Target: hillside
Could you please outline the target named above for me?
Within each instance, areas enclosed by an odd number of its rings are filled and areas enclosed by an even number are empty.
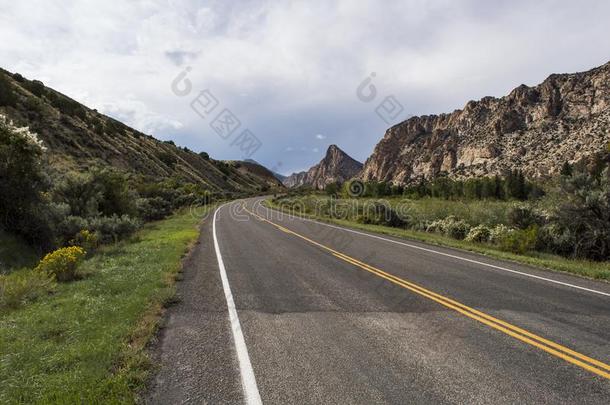
[[[239,173],[246,177],[252,177],[257,182],[265,184],[269,187],[283,187],[282,183],[276,176],[276,174],[257,162],[250,159],[247,159],[243,161],[228,161],[235,169]]]
[[[557,173],[566,161],[572,163],[583,160],[600,151],[610,142],[610,62],[602,66],[583,73],[550,75],[543,83],[534,87],[522,85],[516,88],[508,95],[502,98],[486,97],[478,101],[469,101],[463,109],[447,114],[413,117],[388,129],[365,164],[360,177],[364,180],[388,181],[398,184],[405,184],[421,177],[431,178],[444,172],[455,178],[501,174],[512,169],[521,169],[530,178],[542,178]]]
[[[174,178],[182,181],[200,184],[212,192],[221,193],[247,193],[259,191],[271,185],[278,185],[268,173],[259,170],[249,171],[247,166],[237,169],[235,165],[209,158],[207,153],[196,153],[186,148],[176,147],[172,141],[161,141],[138,131],[116,120],[87,107],[35,80],[28,80],[19,74],[13,74],[0,69],[0,112],[20,126],[29,126],[33,132],[37,133],[48,151],[51,165],[58,171],[71,170],[81,171],[94,166],[110,166],[153,179]]]
[[[356,161],[335,145],[330,145],[324,158],[316,165],[304,172],[295,173],[284,179],[283,184],[288,187],[296,187],[306,185],[319,189],[323,189],[327,185],[334,182],[343,182],[350,179],[358,174],[362,168],[362,164]]]

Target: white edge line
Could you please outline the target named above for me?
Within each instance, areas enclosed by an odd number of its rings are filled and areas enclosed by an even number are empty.
[[[213,222],[213,236],[214,246],[219,268],[224,292],[227,303],[229,317],[240,370],[240,372],[245,399],[245,403],[251,405],[262,405],[262,401],[260,395],[252,366],[236,309],[223,260],[220,251],[216,231],[216,220],[218,211],[228,203],[225,203],[214,211]]]
[[[291,215],[295,218],[305,221],[311,222],[333,228],[360,235],[389,242],[424,251],[477,264],[504,271],[553,283],[601,295],[610,297],[610,293],[607,293],[592,289],[535,275],[510,269],[503,267],[459,256],[441,252],[435,250],[390,239],[375,235],[325,223],[296,215]],[[276,210],[267,208],[260,203],[259,199],[259,205],[268,210],[279,212],[281,212]],[[285,215],[289,214],[283,213]]]

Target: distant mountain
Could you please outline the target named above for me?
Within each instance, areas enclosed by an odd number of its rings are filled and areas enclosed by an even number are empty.
[[[91,109],[35,80],[28,80],[19,74],[0,69],[0,113],[21,126],[28,126],[37,133],[47,149],[51,166],[58,172],[69,170],[83,171],[92,166],[109,166],[146,177],[155,181],[171,178],[200,184],[215,193],[247,193],[260,191],[272,184],[269,176],[257,169],[250,172],[247,167],[237,168],[234,164],[212,159],[205,153],[196,153],[186,148],[177,147],[172,141],[161,141],[138,131],[116,120]]]
[[[268,169],[276,179],[280,181],[280,183],[284,181],[284,178],[285,180],[287,176],[285,176],[276,172],[272,170]],[[245,159],[244,162],[252,163],[261,166],[266,167],[258,162],[252,159]]]
[[[444,172],[451,177],[467,177],[500,174],[512,169],[520,169],[531,178],[544,177],[558,172],[565,161],[572,163],[586,159],[603,150],[610,141],[610,62],[600,67],[581,73],[551,75],[540,85],[533,87],[522,85],[516,88],[508,95],[502,98],[486,97],[478,101],[469,101],[463,109],[447,114],[413,117],[388,129],[367,161],[360,176],[364,180],[388,181],[400,184],[409,183],[421,177],[432,178]]]
[[[323,189],[329,184],[335,182],[343,182],[352,178],[358,174],[362,168],[362,163],[356,161],[335,145],[330,145],[324,158],[316,165],[305,172],[294,173],[286,178],[283,182],[286,187],[296,187],[304,185],[319,189]]]
[[[243,161],[237,161],[231,162],[238,172],[239,172],[246,176],[256,176],[256,181],[264,181],[268,186],[273,187],[283,187],[282,183],[275,175],[275,174],[264,166],[255,161],[251,159],[247,159]]]

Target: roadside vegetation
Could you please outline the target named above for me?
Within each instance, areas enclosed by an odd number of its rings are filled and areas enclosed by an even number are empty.
[[[149,369],[145,345],[154,332],[163,307],[174,294],[173,279],[181,264],[181,259],[198,234],[197,226],[203,213],[211,207],[213,197],[201,186],[176,180],[146,178],[111,168],[91,166],[81,171],[59,171],[51,165],[45,146],[28,127],[18,127],[0,114],[0,382],[0,403],[98,403],[100,398],[112,403],[134,403],[136,393],[143,385]]]
[[[170,302],[174,294],[174,278],[179,270],[182,257],[198,235],[197,225],[202,218],[184,210],[162,221],[150,223],[130,237],[115,244],[99,247],[95,255],[85,259],[83,247],[65,248],[44,258],[37,268],[14,271],[0,279],[0,287],[10,277],[10,289],[27,286],[27,294],[18,293],[17,302],[6,302],[0,312],[0,403],[97,403],[101,398],[110,403],[133,403],[138,390],[143,387],[150,368],[149,360],[144,349],[147,342],[155,331],[163,306]]]
[[[300,191],[274,198],[266,203],[281,210],[372,231],[470,250],[502,258],[599,279],[610,280],[610,151],[598,155],[591,166],[565,164],[559,177],[542,186],[527,181],[520,172],[513,172],[501,177],[474,179],[462,181],[442,177],[431,182],[423,180],[409,187],[397,187],[384,183],[362,183],[356,180],[329,186],[324,194]]]

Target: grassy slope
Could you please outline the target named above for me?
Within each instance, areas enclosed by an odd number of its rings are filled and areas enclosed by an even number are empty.
[[[169,142],[164,142],[142,133],[118,121],[89,108],[50,88],[45,86],[40,93],[32,91],[32,82],[26,79],[20,81],[7,72],[0,68],[0,73],[10,84],[16,99],[15,106],[0,106],[0,114],[7,116],[19,126],[27,126],[38,135],[48,149],[47,154],[52,167],[60,174],[68,170],[83,171],[95,166],[107,167],[111,166],[124,171],[143,175],[154,181],[170,178],[174,178],[202,185],[211,192],[223,194],[227,193],[238,194],[255,192],[267,184],[270,178],[256,175],[244,175],[232,166],[213,159],[206,159],[194,152],[177,146]],[[57,99],[72,104],[80,113],[67,111],[61,112]]]
[[[173,281],[182,257],[198,235],[197,225],[200,220],[188,212],[183,212],[165,220],[149,224],[132,239],[104,249],[83,264],[83,271],[88,275],[82,280],[67,284],[60,284],[56,293],[25,307],[0,315],[0,403],[31,402],[46,403],[95,403],[102,398],[107,402],[134,402],[136,390],[143,386],[149,366],[144,346],[155,330],[163,306],[174,294]]]
[[[17,269],[23,267],[32,267],[39,261],[39,254],[24,241],[17,237],[2,230],[0,230],[0,274],[8,272],[13,269]]]
[[[540,267],[552,270],[566,272],[590,278],[605,280],[610,280],[610,262],[595,262],[583,260],[573,260],[554,255],[534,252],[524,255],[520,255],[499,250],[492,245],[462,241],[436,234],[411,230],[375,225],[362,224],[352,221],[342,220],[316,216],[315,219],[325,222],[332,223],[356,229],[403,238],[421,241],[440,246],[452,247],[483,254],[492,257]],[[263,203],[270,208],[280,209],[279,206],[268,200]],[[310,218],[314,216],[304,215]]]

